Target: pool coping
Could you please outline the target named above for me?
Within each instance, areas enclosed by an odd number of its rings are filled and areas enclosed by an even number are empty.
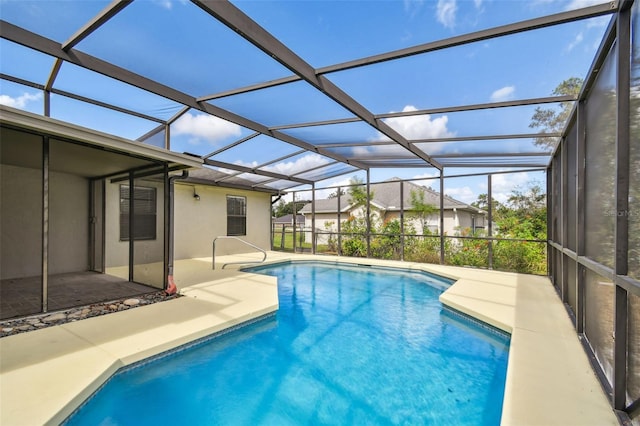
[[[181,288],[182,297],[163,302],[11,336],[0,339],[0,425],[60,424],[82,403],[119,369],[251,320],[278,311],[277,282],[274,277],[230,271],[210,271],[211,261],[189,260],[176,263],[176,272],[182,267],[184,273]],[[189,275],[185,263],[197,263],[197,271],[185,280],[184,275]]]
[[[270,313],[277,311],[277,284],[274,277],[241,272],[236,269],[211,271],[211,258],[176,261],[176,281],[184,297],[165,302],[0,339],[0,425],[59,424],[120,368]],[[501,425],[619,425],[618,421],[598,381],[563,305],[547,277],[466,268],[360,258],[268,252],[267,264],[303,260],[351,264],[361,264],[422,271],[457,281],[439,297],[442,304],[511,334],[509,358]],[[245,259],[247,256],[229,256],[219,259],[221,263]],[[34,398],[34,388],[41,394]],[[159,325],[157,318],[166,319]]]

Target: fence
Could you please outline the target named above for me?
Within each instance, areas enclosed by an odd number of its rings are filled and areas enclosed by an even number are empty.
[[[313,252],[320,255],[333,255],[371,258],[483,268],[505,271],[547,275],[546,240],[511,239],[493,237],[443,236],[444,244],[438,235],[363,233],[345,233],[329,232],[316,229],[313,235],[313,245],[309,237],[313,233],[310,228],[286,226],[274,226],[272,232],[273,242],[272,249],[277,251],[300,252]],[[369,246],[370,254],[367,254],[367,241]]]

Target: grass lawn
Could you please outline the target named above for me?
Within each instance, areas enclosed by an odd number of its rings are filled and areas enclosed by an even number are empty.
[[[284,232],[284,244],[282,240],[283,235],[281,230],[276,230],[273,236],[273,250],[293,251],[293,232],[288,230]],[[305,241],[305,233],[301,232],[296,232],[296,250],[301,248],[307,251],[311,251],[312,245],[310,241],[309,242]],[[318,251],[326,251],[327,248],[326,245],[318,245]]]

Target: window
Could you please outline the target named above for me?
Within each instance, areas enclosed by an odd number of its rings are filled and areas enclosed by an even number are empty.
[[[227,196],[227,236],[242,236],[246,235],[246,197],[236,196]]]
[[[156,189],[149,187],[142,187],[134,186],[134,210],[133,214],[134,234],[134,240],[156,240]],[[120,241],[128,241],[130,236],[129,223],[130,200],[129,199],[129,185],[120,185]]]

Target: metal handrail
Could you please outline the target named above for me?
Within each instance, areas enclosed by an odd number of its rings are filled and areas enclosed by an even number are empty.
[[[216,240],[221,239],[234,239],[241,242],[254,248],[262,253],[264,257],[261,261],[244,261],[230,262],[223,264],[221,269],[224,269],[226,265],[237,264],[242,264],[263,263],[266,259],[267,255],[266,251],[261,248],[238,237],[232,236],[219,236],[214,238],[213,242],[212,257],[212,263],[213,263],[212,267],[215,271],[215,254]]]

